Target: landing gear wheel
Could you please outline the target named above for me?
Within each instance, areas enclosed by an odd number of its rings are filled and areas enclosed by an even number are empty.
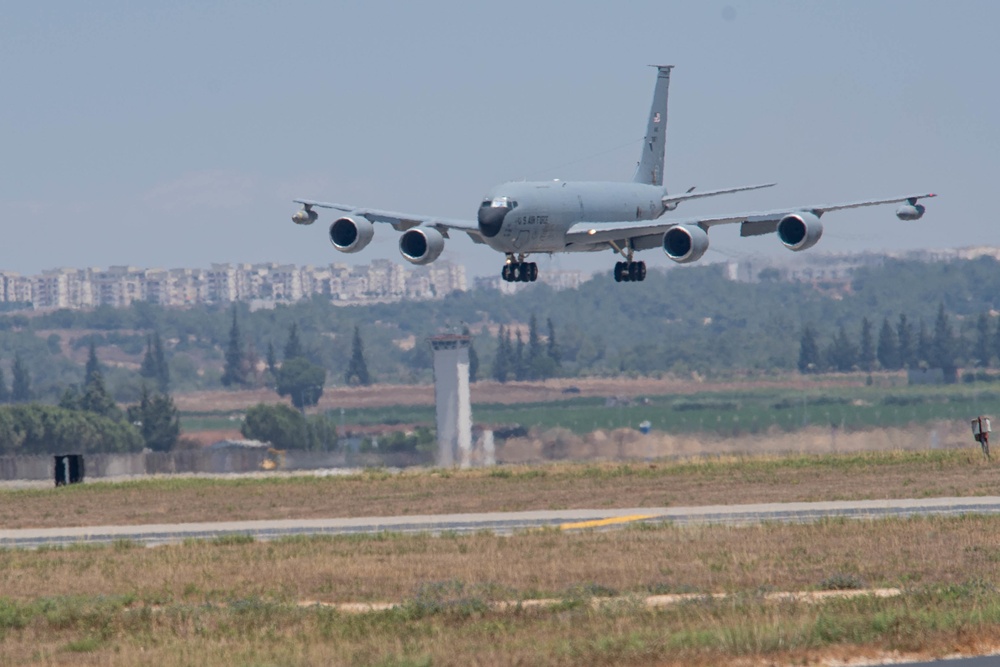
[[[530,262],[510,262],[502,268],[501,275],[504,281],[511,282],[536,282],[538,275],[538,268],[536,263]]]
[[[614,278],[616,282],[641,282],[645,280],[646,274],[646,269],[645,262],[616,262],[614,270]]]
[[[635,276],[634,280],[641,282],[645,280],[646,274],[646,267],[645,262],[641,261],[634,263],[635,269]],[[632,272],[630,267],[630,276]]]

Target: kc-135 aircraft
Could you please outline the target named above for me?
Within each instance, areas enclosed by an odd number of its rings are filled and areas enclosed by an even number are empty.
[[[506,256],[501,275],[505,281],[533,282],[538,278],[537,263],[525,261],[531,254],[612,250],[624,259],[615,264],[614,277],[617,282],[642,282],[646,275],[645,262],[633,260],[635,251],[661,247],[669,259],[682,264],[699,260],[709,248],[709,228],[720,224],[739,223],[742,237],[776,233],[782,244],[794,252],[809,249],[819,241],[823,230],[820,218],[827,212],[842,209],[897,203],[896,217],[907,222],[921,218],[926,208],[918,202],[935,194],[918,194],[832,205],[793,207],[769,211],[676,219],[662,216],[687,200],[771,187],[774,183],[697,192],[692,188],[682,194],[669,194],[663,184],[668,91],[672,66],[656,66],[657,77],[640,160],[632,182],[572,182],[559,180],[535,182],[510,182],[497,186],[481,201],[476,222],[410,214],[305,199],[293,200],[304,207],[292,216],[293,223],[311,225],[318,218],[315,208],[330,208],[343,214],[329,225],[330,242],[340,252],[353,253],[364,249],[374,237],[374,223],[387,223],[400,233],[399,248],[403,258],[414,264],[428,264],[439,257],[450,232],[465,232],[474,242],[485,244]]]

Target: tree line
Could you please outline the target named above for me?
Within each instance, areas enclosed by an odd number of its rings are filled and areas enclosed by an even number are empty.
[[[536,315],[532,313],[529,319],[527,343],[523,339],[520,329],[515,335],[510,327],[501,325],[496,336],[496,349],[492,369],[492,378],[502,383],[509,381],[544,380],[558,375],[560,371],[560,355],[552,319],[547,319],[547,338],[544,344],[539,333]]]
[[[440,300],[340,307],[320,298],[253,312],[246,304],[170,309],[139,302],[120,310],[102,306],[91,311],[58,311],[33,315],[0,314],[0,365],[8,388],[17,363],[31,371],[30,392],[33,397],[56,403],[66,385],[83,383],[82,367],[65,353],[92,342],[110,354],[132,356],[144,375],[122,365],[105,368],[106,387],[119,403],[137,403],[143,382],[159,389],[162,380],[175,392],[220,387],[224,376],[231,387],[279,385],[277,375],[285,361],[281,351],[294,323],[306,360],[326,371],[324,381],[360,385],[366,381],[424,383],[432,379],[431,349],[422,341],[441,330],[475,330],[470,358],[475,377],[508,380],[537,377],[664,373],[718,375],[734,372],[770,372],[796,369],[804,324],[808,322],[820,351],[807,364],[818,370],[871,366],[870,348],[878,349],[884,315],[899,338],[898,313],[906,313],[914,340],[919,339],[919,322],[926,322],[926,337],[932,339],[936,313],[943,302],[956,339],[974,344],[979,314],[1000,311],[1000,263],[988,258],[931,263],[890,260],[854,271],[849,285],[778,282],[741,283],[730,281],[720,266],[680,266],[666,271],[651,269],[640,295],[623,298],[620,285],[601,274],[575,290],[555,291],[540,282],[508,296],[491,289],[452,294]],[[531,355],[530,314],[540,313],[537,330],[544,349],[547,317],[558,325],[556,370],[536,367],[552,355]],[[297,378],[288,370],[287,396],[301,395],[300,387],[315,386],[317,373]],[[867,317],[872,345],[862,345],[861,328]],[[957,358],[965,364],[980,358],[963,349]],[[851,348],[867,351],[862,360],[852,359]],[[876,367],[889,368],[897,364],[876,359]],[[232,335],[234,317],[239,327],[234,346]],[[523,332],[519,362],[517,331]],[[835,338],[840,346],[827,354]]]
[[[971,336],[960,331],[956,333],[943,303],[939,306],[932,330],[928,328],[922,318],[916,324],[903,313],[894,322],[885,316],[876,338],[870,319],[863,317],[857,338],[852,338],[843,324],[824,347],[815,328],[811,323],[803,327],[799,345],[798,368],[801,373],[865,371],[938,368],[942,370],[946,382],[956,382],[959,367],[968,366],[982,368],[995,367],[1000,361],[1000,318],[994,323],[988,313],[979,313]]]
[[[122,411],[107,390],[102,369],[92,343],[85,368],[86,379],[83,385],[71,385],[65,389],[57,406],[31,402],[30,377],[17,392],[11,391],[12,399],[16,394],[16,404],[0,407],[0,454],[43,454],[73,452],[85,453],[104,452],[135,452],[147,448],[156,451],[167,451],[174,447],[180,435],[179,413],[168,393],[151,391],[144,386],[139,402]]]
[[[311,359],[299,336],[298,324],[294,322],[290,325],[284,347],[282,360],[279,365],[273,341],[268,341],[265,359],[264,377],[260,377],[257,372],[258,360],[253,345],[244,345],[236,308],[234,308],[222,374],[220,381],[224,387],[234,388],[265,385],[273,387],[279,396],[289,397],[294,406],[301,410],[317,404],[322,395],[327,373],[325,368]],[[355,325],[353,334],[351,356],[344,378],[344,384],[365,386],[372,383],[372,377],[368,370],[360,328]]]

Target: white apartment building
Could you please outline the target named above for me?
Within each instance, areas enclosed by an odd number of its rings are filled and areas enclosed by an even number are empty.
[[[35,309],[85,308],[103,305],[126,307],[135,301],[146,301],[160,305],[181,307],[204,303],[254,302],[256,307],[293,302],[319,294],[341,305],[396,301],[404,298],[421,299],[441,298],[452,291],[467,289],[464,266],[441,262],[431,267],[410,268],[387,260],[376,260],[367,266],[331,265],[320,267],[270,263],[252,264],[213,263],[209,269],[173,268],[141,269],[129,266],[113,266],[106,269],[51,269],[34,276],[25,277],[13,272],[0,271],[0,302],[32,303]]]

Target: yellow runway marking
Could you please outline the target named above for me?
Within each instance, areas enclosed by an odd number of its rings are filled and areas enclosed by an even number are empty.
[[[560,524],[559,529],[566,530],[592,528],[631,522],[654,518],[658,515],[629,515],[631,516],[616,517],[604,519]]]

